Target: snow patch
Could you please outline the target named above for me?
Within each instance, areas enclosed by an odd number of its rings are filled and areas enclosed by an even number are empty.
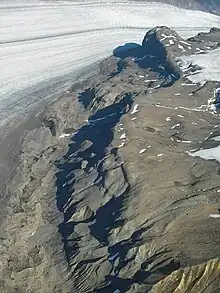
[[[184,64],[184,62],[185,62],[198,65],[203,69],[198,71],[190,74],[190,75],[186,77],[191,81],[195,83],[199,82],[203,82],[202,87],[208,80],[215,81],[220,81],[220,48],[210,51],[205,54],[186,56],[184,56],[180,57]]]
[[[168,38],[172,38],[176,39],[176,37],[172,35],[166,35],[163,33],[162,32],[161,36],[164,37],[159,40],[162,41]]]
[[[209,217],[214,218],[220,218],[220,214],[209,214]]]
[[[188,144],[192,143],[192,141],[184,140],[182,140],[182,143],[187,143]]]
[[[158,104],[155,104],[156,107],[168,109],[173,109],[173,108],[168,106],[162,105],[161,105],[157,103]]]
[[[196,86],[196,84],[194,83],[181,83],[182,86]]]
[[[158,80],[156,79],[148,79],[144,81],[147,83],[148,82],[154,82]]]
[[[120,139],[125,139],[126,137],[126,133],[123,133],[120,137]]]
[[[66,133],[62,134],[58,137],[61,139],[65,138],[70,136],[72,134]]]
[[[171,129],[175,129],[175,128],[180,126],[180,123],[177,123],[177,124],[171,127]]]
[[[185,41],[181,41],[179,42],[188,46],[191,46],[191,44]]]
[[[200,157],[206,160],[215,160],[219,162],[220,162],[220,146],[218,146],[213,148],[207,149],[200,149],[199,151],[193,152],[195,153],[189,152],[188,154],[193,157]]]
[[[141,149],[139,152],[139,154],[143,154],[146,150],[147,149]]]
[[[184,51],[185,51],[184,47],[182,45],[178,44],[178,48],[183,50]]]
[[[131,115],[132,115],[138,112],[139,110],[138,109],[139,105],[137,104],[135,104],[133,110],[131,111]]]
[[[220,141],[220,136],[215,136],[217,137],[214,137],[210,140],[219,141]]]

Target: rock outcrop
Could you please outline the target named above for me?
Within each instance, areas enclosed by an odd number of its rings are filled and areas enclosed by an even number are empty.
[[[219,115],[209,109],[208,100],[212,97],[216,82],[210,81],[203,85],[190,83],[178,59],[181,55],[195,53],[202,43],[195,41],[185,41],[167,27],[157,27],[147,33],[141,45],[134,44],[116,48],[113,55],[99,64],[99,72],[83,83],[73,87],[65,95],[38,115],[41,127],[27,131],[23,142],[19,168],[9,185],[7,195],[9,199],[7,213],[1,226],[0,267],[0,291],[5,293],[18,292],[48,293],[63,292],[91,293],[192,292],[218,293],[220,289],[219,241],[220,233],[219,218],[211,215],[219,215],[219,162],[200,158],[189,155],[194,150],[218,145],[218,140],[212,139],[219,136]],[[190,63],[188,72],[196,69]],[[208,44],[202,42],[203,49]]]

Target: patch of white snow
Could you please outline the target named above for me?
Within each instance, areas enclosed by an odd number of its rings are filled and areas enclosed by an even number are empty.
[[[175,129],[175,128],[180,126],[180,123],[177,123],[177,124],[171,127],[171,129]]]
[[[191,46],[191,44],[185,41],[181,41],[179,42],[188,46]]]
[[[126,133],[123,133],[120,137],[120,139],[125,139],[126,137]]]
[[[210,140],[219,141],[220,141],[220,136],[215,136],[217,137],[214,137]]]
[[[139,154],[143,154],[146,150],[147,149],[141,149],[139,152]]]
[[[138,112],[139,111],[138,108],[139,107],[138,104],[135,104],[133,110],[131,111],[131,115],[132,115]]]
[[[182,140],[182,143],[187,143],[188,144],[192,143],[192,141],[184,140]]]
[[[178,48],[185,51],[184,47],[182,45],[178,44]]]
[[[195,157],[200,157],[206,160],[215,160],[219,162],[220,162],[220,146],[218,146],[213,148],[207,149],[200,149],[199,151],[193,152],[195,153],[190,152],[189,155]]]
[[[62,134],[58,137],[61,139],[65,138],[70,136],[72,134],[66,133]]]
[[[202,82],[206,83],[209,79],[210,80],[220,81],[220,48],[210,51],[205,54],[194,55],[188,56],[183,56],[182,55],[181,60],[187,62],[200,66],[202,69],[187,76],[188,79],[196,83],[197,82]]]
[[[214,218],[220,218],[220,214],[209,214],[209,217]]]

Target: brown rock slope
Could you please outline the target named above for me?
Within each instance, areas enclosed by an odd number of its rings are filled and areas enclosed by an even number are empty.
[[[21,163],[14,178],[8,187],[7,196],[10,200],[7,209],[7,215],[1,225],[0,266],[0,292],[75,293],[99,292],[103,293],[182,292],[198,292],[215,293],[220,292],[220,267],[219,263],[220,247],[219,243],[220,231],[219,218],[212,218],[209,214],[217,214],[220,207],[219,192],[219,163],[213,160],[208,161],[190,156],[187,151],[218,145],[218,141],[211,140],[212,136],[219,135],[219,116],[209,110],[207,102],[212,96],[216,82],[208,82],[204,85],[190,84],[176,63],[176,59],[172,58],[171,62],[175,65],[175,70],[167,70],[165,61],[161,66],[158,62],[158,52],[149,56],[147,48],[143,46],[130,50],[122,57],[113,56],[101,62],[99,72],[82,84],[76,85],[59,100],[48,107],[38,118],[42,127],[28,131],[24,140],[21,156]],[[172,50],[167,53],[166,46],[162,44],[165,60],[172,57]],[[165,35],[172,33],[162,26]],[[150,32],[156,34],[158,28]],[[150,62],[153,66],[144,66]],[[116,50],[116,54],[124,52]]]

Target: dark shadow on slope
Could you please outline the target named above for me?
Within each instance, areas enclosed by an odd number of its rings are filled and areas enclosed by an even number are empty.
[[[123,205],[124,196],[126,195],[127,191],[127,189],[124,193],[117,197],[112,198],[104,205],[97,210],[96,215],[96,219],[95,223],[90,226],[91,235],[97,239],[102,245],[108,245],[107,238],[108,234],[110,230],[116,228],[122,224],[124,224],[120,221],[116,221],[116,220],[119,216],[121,212],[121,209]]]
[[[51,119],[49,119],[43,118],[43,125],[44,125],[49,128],[52,135],[52,136],[56,136],[56,127],[55,122]]]
[[[87,109],[93,99],[94,99],[95,95],[95,90],[94,88],[90,89],[91,88],[87,89],[81,93],[80,94],[78,97],[79,101],[82,103],[85,108],[86,109]]]
[[[114,276],[110,276],[106,277],[106,282],[108,282],[111,284],[103,288],[95,290],[95,292],[93,293],[110,293],[117,292],[124,293],[128,292],[128,291],[133,283],[133,280],[131,279],[124,279]]]
[[[134,61],[140,68],[144,69],[148,69],[154,72],[158,73],[158,78],[162,79],[161,86],[166,87],[173,85],[181,76],[181,72],[177,66],[174,60],[172,60],[172,57],[168,55],[166,49],[160,41],[156,39],[152,33],[152,36],[148,36],[147,42],[145,38],[142,45],[137,44],[133,43],[127,43],[123,46],[119,46],[113,50],[113,55],[118,58],[121,58],[118,62],[118,73],[122,71],[122,70],[126,68],[126,58],[131,57]]]
[[[134,260],[134,257],[127,260],[125,260],[125,258],[129,250],[142,244],[142,240],[141,236],[143,232],[147,230],[148,228],[141,229],[138,231],[134,232],[130,239],[127,239],[120,242],[110,247],[109,248],[109,254],[112,255],[118,254],[117,259],[119,256],[119,260],[116,268],[113,261],[109,261],[112,263],[113,269],[113,275],[106,277],[106,281],[111,283],[110,284],[104,288],[97,290],[96,293],[111,293],[115,291],[115,290],[119,290],[120,293],[126,293],[130,288],[132,284],[137,283],[138,283],[138,279],[135,276],[129,279],[125,279],[121,278],[118,276],[121,269],[125,267],[130,261]],[[147,272],[146,271],[144,276],[146,279],[146,274],[151,274]]]
[[[139,257],[139,262],[140,266],[134,274],[129,280],[119,278],[120,271],[125,269],[125,267],[130,267],[129,263],[133,262],[137,256],[136,252],[131,254],[129,258],[129,252],[136,248],[138,252],[138,247],[142,245],[146,241],[146,232],[152,228],[153,224],[152,225],[142,228],[139,230],[134,232],[130,238],[117,243],[109,248],[109,260],[112,264],[113,270],[113,274],[110,278],[111,282],[111,286],[110,288],[115,290],[117,288],[122,292],[127,292],[132,284],[145,284],[146,292],[152,287],[152,285],[159,281],[174,271],[180,269],[180,263],[176,261],[171,257],[167,253],[170,251],[159,251],[152,256],[148,258],[144,257],[141,260],[141,254]],[[147,269],[151,266],[151,270]],[[145,233],[145,237],[144,238],[143,233]],[[104,290],[99,292],[105,292]]]
[[[81,127],[71,140],[68,151],[64,156],[62,160],[57,162],[57,166],[59,170],[56,175],[57,195],[57,207],[64,215],[64,222],[60,226],[60,231],[62,235],[67,258],[69,261],[77,252],[78,247],[76,242],[81,238],[73,236],[74,232],[74,227],[79,223],[73,222],[68,222],[77,209],[77,203],[74,203],[72,196],[76,191],[74,185],[76,182],[75,172],[82,170],[82,161],[87,161],[88,163],[84,170],[85,174],[89,174],[91,167],[97,169],[98,174],[93,184],[101,187],[105,179],[105,171],[102,170],[100,163],[105,156],[106,149],[112,141],[114,133],[114,128],[124,114],[126,114],[131,109],[133,102],[133,98],[132,94],[128,93],[122,97],[120,101],[98,111],[88,119],[88,124]],[[102,225],[99,223],[103,221],[102,216],[107,215],[107,220],[108,225],[112,225],[115,222],[122,205],[122,199],[119,197],[112,200],[107,207],[98,211],[95,219],[96,221],[93,227],[93,234],[101,243],[106,243],[107,234],[106,225]],[[89,141],[92,145],[86,149],[80,148],[85,141]],[[112,210],[116,211],[115,215],[109,215]],[[99,227],[99,233],[95,232],[97,231],[96,227]],[[111,207],[108,213],[107,210]]]
[[[139,53],[139,57],[143,57],[142,52],[142,46],[136,43],[126,43],[125,45],[119,46],[113,50],[113,55],[117,57],[118,58],[124,59],[128,57],[135,56],[133,55],[138,56]]]
[[[126,259],[126,257],[128,253],[129,250],[133,248],[138,247],[143,244],[142,238],[142,234],[147,231],[150,227],[145,227],[147,228],[141,228],[141,229],[134,232],[130,238],[117,243],[114,245],[109,247],[108,252],[109,250],[109,255],[112,256],[118,254],[119,261],[116,267],[114,267],[114,275],[118,275],[121,269],[127,265],[132,259]]]
[[[132,43],[128,43],[123,46],[118,47],[113,50],[113,55],[116,57],[121,59],[118,63],[120,64],[119,68],[123,69],[125,66],[125,61],[123,64],[122,61],[129,57],[134,59],[134,61],[140,68],[145,69],[149,68],[153,70],[159,72],[155,69],[158,69],[159,71],[158,66],[160,64],[156,64],[156,60],[155,60],[154,56],[148,56],[141,45]]]

